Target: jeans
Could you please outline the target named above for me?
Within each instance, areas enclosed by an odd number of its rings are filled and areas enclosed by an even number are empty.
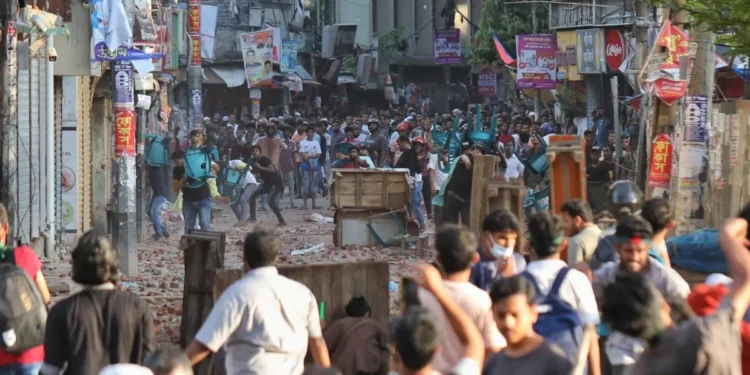
[[[162,222],[159,213],[160,208],[166,201],[166,197],[162,196],[153,196],[152,199],[150,209],[150,217],[153,224],[154,230],[156,236],[160,237],[164,236],[166,230],[166,226]]]
[[[422,196],[424,201],[425,211],[428,216],[433,214],[432,203],[431,204],[432,199],[431,182],[423,180],[422,185],[423,183],[422,190]]]
[[[291,205],[294,206],[294,198],[296,193],[295,186],[296,188],[295,179],[296,181],[295,174],[295,170],[284,172],[284,178],[285,184],[289,193],[289,200]]]
[[[236,203],[230,206],[239,221],[244,221],[248,219],[249,213],[249,201],[252,194],[254,193],[258,186],[257,184],[247,184],[243,189],[239,198]]]
[[[255,192],[253,192],[249,199],[250,207],[250,221],[256,221],[256,201],[257,197],[268,193],[268,204],[269,206],[276,216],[280,224],[286,224],[283,218],[277,203],[278,202],[278,198],[282,193],[284,188],[282,184],[274,184],[262,183]]]
[[[35,362],[37,363],[23,364],[16,364],[6,365],[0,366],[0,375],[38,375],[39,372],[42,366],[42,362]]]
[[[183,199],[183,206],[182,211],[185,222],[185,234],[189,233],[190,230],[195,229],[196,218],[199,222],[201,230],[207,231],[210,230],[212,205],[212,202],[210,198],[199,201],[187,201]]]
[[[424,227],[425,223],[424,214],[421,203],[422,191],[422,187],[423,183],[421,181],[417,181],[414,183],[414,187],[411,192],[410,204],[412,213],[421,227]]]

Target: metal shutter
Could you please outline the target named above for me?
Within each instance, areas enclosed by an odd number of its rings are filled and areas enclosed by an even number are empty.
[[[16,157],[18,167],[17,172],[17,185],[18,189],[17,200],[17,227],[16,236],[23,243],[30,243],[31,222],[30,218],[32,191],[30,140],[30,68],[29,43],[18,43],[18,147]]]
[[[29,203],[31,207],[29,214],[30,222],[30,235],[29,242],[39,237],[39,228],[40,224],[39,211],[39,203],[42,192],[40,191],[39,174],[39,166],[40,140],[39,131],[41,122],[40,115],[41,97],[45,95],[40,91],[40,81],[47,78],[39,74],[39,67],[41,64],[38,55],[31,56],[30,83],[30,146],[28,150],[30,158],[29,158],[31,178],[31,199]],[[32,36],[29,44],[33,43],[37,38]]]

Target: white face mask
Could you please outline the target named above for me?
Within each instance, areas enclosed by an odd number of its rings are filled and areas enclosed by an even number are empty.
[[[490,251],[492,255],[496,258],[501,259],[506,259],[511,257],[513,253],[513,248],[510,248],[498,245],[492,238],[490,238],[491,246]]]

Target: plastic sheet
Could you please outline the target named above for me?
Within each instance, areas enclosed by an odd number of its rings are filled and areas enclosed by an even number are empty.
[[[667,246],[671,262],[676,267],[682,268],[690,271],[706,273],[726,273],[728,268],[725,257],[718,241],[719,235],[718,230],[708,229],[697,231],[693,233],[675,237],[667,241]]]

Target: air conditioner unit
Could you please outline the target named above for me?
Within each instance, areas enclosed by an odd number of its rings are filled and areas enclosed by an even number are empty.
[[[330,58],[334,57],[334,53],[336,37],[338,29],[338,25],[332,25],[328,26],[324,26],[322,36],[322,43],[321,58]]]

